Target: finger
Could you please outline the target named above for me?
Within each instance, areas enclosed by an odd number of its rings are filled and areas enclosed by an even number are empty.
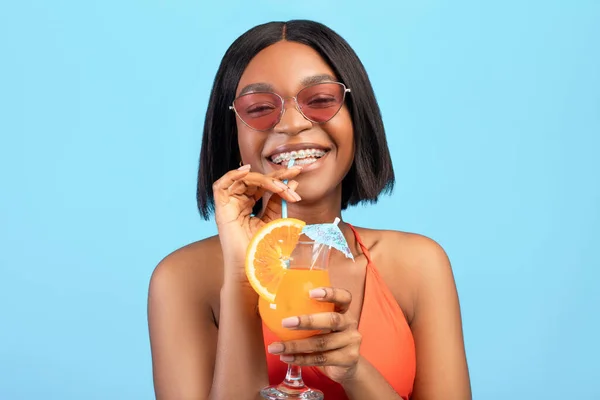
[[[281,213],[281,197],[279,196],[274,197],[270,195],[266,198],[266,203],[267,205],[265,209],[268,211],[278,215]],[[299,184],[296,180],[290,180],[287,185],[290,190],[295,192]],[[256,200],[264,195],[264,191],[257,191],[254,196]]]
[[[326,365],[331,366],[343,366],[350,367],[356,364],[360,356],[358,346],[351,346],[340,349],[321,353],[303,354],[286,354],[280,356],[280,361],[288,363],[292,363],[299,366],[322,366]]]
[[[239,181],[236,181],[230,186],[227,189],[228,194],[233,195],[241,195],[245,193],[248,189],[248,187],[246,183],[242,180],[237,180]]]
[[[265,190],[261,188],[257,188],[256,192],[253,195],[254,200],[257,201],[265,196]]]
[[[291,190],[296,191],[297,188],[299,184],[297,181],[293,180],[292,180],[288,182],[288,186]]]
[[[226,189],[230,186],[236,181],[249,174],[250,172],[250,165],[245,165],[247,166],[240,167],[240,169],[229,171],[225,174],[213,184],[213,189]]]
[[[249,186],[244,180],[240,180],[233,183],[227,190],[230,195],[239,196],[243,195],[253,199],[255,202],[259,198],[256,194],[260,191],[264,192],[264,190],[260,189],[255,186]]]
[[[314,288],[309,292],[309,296],[314,299],[320,301],[333,303],[335,306],[335,310],[340,313],[346,313],[349,308],[352,301],[352,295],[348,290],[340,288],[330,287]]]
[[[256,201],[263,196],[265,192],[269,191],[274,192],[290,201],[297,201],[301,198],[289,186],[278,180],[270,178],[266,178],[266,176],[258,177],[249,175],[237,181],[227,188],[226,193],[229,195],[244,195],[252,198]]]
[[[359,332],[355,330],[353,331],[348,331],[317,335],[306,339],[285,341],[286,342],[274,342],[268,346],[268,352],[272,354],[285,354],[308,353],[312,353],[329,351],[341,348],[353,344],[360,344],[361,336]]]
[[[299,201],[299,196],[284,183],[280,180],[291,178],[299,174],[303,167],[293,167],[289,169],[279,170],[267,175],[259,174],[261,173],[250,172],[250,165],[245,165],[236,170],[229,171],[213,184],[213,192],[216,197],[220,197],[224,201],[223,197],[232,194],[245,194],[256,197],[255,194],[260,190],[262,195],[266,190],[276,193],[290,201]],[[243,185],[238,182],[242,180]],[[245,191],[241,190],[246,187]],[[291,193],[284,193],[287,191]]]
[[[279,194],[280,196],[288,201],[295,202],[301,199],[299,195],[280,180],[257,173],[250,173],[243,177],[242,179],[248,187],[254,186],[263,190]]]
[[[216,202],[221,203],[227,203],[229,198],[229,193],[227,193],[227,189],[236,182],[240,179],[249,174],[249,164],[248,166],[244,166],[245,168],[230,171],[225,174],[219,179],[213,183],[213,194]]]
[[[267,223],[279,218],[281,218],[282,209],[281,204],[281,197],[272,195],[267,193],[266,200],[266,205],[263,209],[263,211],[260,216],[260,218],[263,222]]]
[[[301,172],[302,168],[301,166],[297,166],[290,169],[282,170],[278,170],[266,175],[267,176],[281,181],[283,180],[292,178],[296,176]],[[258,188],[252,195],[256,201],[264,196],[265,192],[265,188]],[[295,191],[298,185],[297,181],[291,180],[287,185],[290,190]]]
[[[264,208],[264,211],[261,216],[261,219],[266,222],[276,219],[281,217],[282,209],[282,198],[277,195],[267,194],[265,197],[266,204]]]
[[[353,320],[348,314],[342,314],[335,312],[325,312],[321,313],[309,314],[282,319],[282,326],[285,328],[297,330],[321,330],[342,331],[356,325]]]
[[[251,215],[252,213],[253,206],[255,205],[255,201],[250,197],[245,196],[241,196],[237,198],[239,206],[239,216],[241,217],[245,217]]]
[[[296,177],[296,176],[300,174],[303,168],[302,166],[293,166],[293,167],[285,169],[279,169],[275,171],[268,174],[267,176],[268,176],[281,180],[291,179]]]

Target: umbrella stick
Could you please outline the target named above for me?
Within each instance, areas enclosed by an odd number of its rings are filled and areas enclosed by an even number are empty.
[[[313,260],[309,270],[312,270],[320,253],[322,249],[325,245],[320,243],[318,243],[318,245],[316,248],[316,255],[315,253],[315,249],[313,249]],[[338,225],[340,221],[340,218],[336,217],[333,223],[334,225]],[[331,249],[331,246],[328,247]]]

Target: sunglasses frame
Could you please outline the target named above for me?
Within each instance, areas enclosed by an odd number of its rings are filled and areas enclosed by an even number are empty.
[[[351,89],[341,82],[325,81],[327,82],[321,82],[310,85],[303,88],[294,96],[289,98],[294,100],[295,108],[304,118],[313,123],[319,124],[323,124],[331,120],[339,113],[345,102],[346,94],[351,92]],[[244,94],[235,98],[231,106],[230,104],[229,109],[234,111],[237,117],[248,127],[256,131],[263,132],[269,131],[279,124],[285,112],[285,102],[288,98],[284,98],[280,95],[271,91],[263,91],[259,92],[252,92]],[[318,122],[313,120],[306,116],[299,104],[297,98],[298,94],[307,89],[321,84],[337,84],[343,88],[342,98],[339,109],[328,119],[325,121]],[[281,110],[277,119],[273,126],[267,129],[260,130],[253,127],[246,122],[239,114],[235,107],[235,103],[239,98],[255,94],[272,94],[278,97],[281,101]]]

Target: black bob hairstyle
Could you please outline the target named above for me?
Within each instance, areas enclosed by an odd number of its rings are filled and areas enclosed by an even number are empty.
[[[214,209],[213,183],[228,171],[238,168],[240,162],[235,113],[228,108],[233,102],[240,78],[252,58],[265,48],[282,40],[297,42],[312,47],[329,64],[340,81],[352,90],[351,95],[346,97],[353,125],[355,146],[354,162],[342,183],[342,209],[364,202],[375,203],[382,192],[390,193],[394,187],[395,178],[380,111],[373,89],[363,65],[356,54],[345,40],[329,28],[317,22],[305,20],[294,20],[286,22],[271,22],[254,27],[235,40],[223,57],[215,78],[206,113],[200,156],[196,197],[199,211],[203,219],[209,219]],[[255,205],[254,212],[260,211],[260,201]]]

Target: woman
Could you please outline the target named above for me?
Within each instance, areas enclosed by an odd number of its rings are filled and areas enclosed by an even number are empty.
[[[393,188],[394,174],[379,110],[369,79],[357,55],[341,37],[325,26],[308,20],[261,24],[242,35],[228,49],[217,72],[205,120],[197,192],[199,211],[206,220],[214,210],[219,235],[186,246],[167,256],[155,269],[149,288],[149,320],[155,388],[158,399],[255,399],[261,387],[282,381],[287,361],[304,366],[304,379],[309,386],[323,390],[326,399],[470,399],[471,393],[463,340],[459,305],[450,264],[443,249],[432,240],[416,234],[354,227],[345,222],[339,223],[355,257],[355,263],[334,252],[330,264],[331,287],[310,294],[335,304],[335,311],[326,317],[299,316],[284,323],[295,329],[321,328],[332,333],[297,341],[277,342],[263,325],[256,311],[257,298],[244,273],[245,250],[253,234],[261,225],[281,215],[281,198],[288,202],[289,215],[310,224],[334,221],[348,205],[377,201],[380,194]],[[287,169],[283,166],[292,151],[304,150],[297,166]]]

